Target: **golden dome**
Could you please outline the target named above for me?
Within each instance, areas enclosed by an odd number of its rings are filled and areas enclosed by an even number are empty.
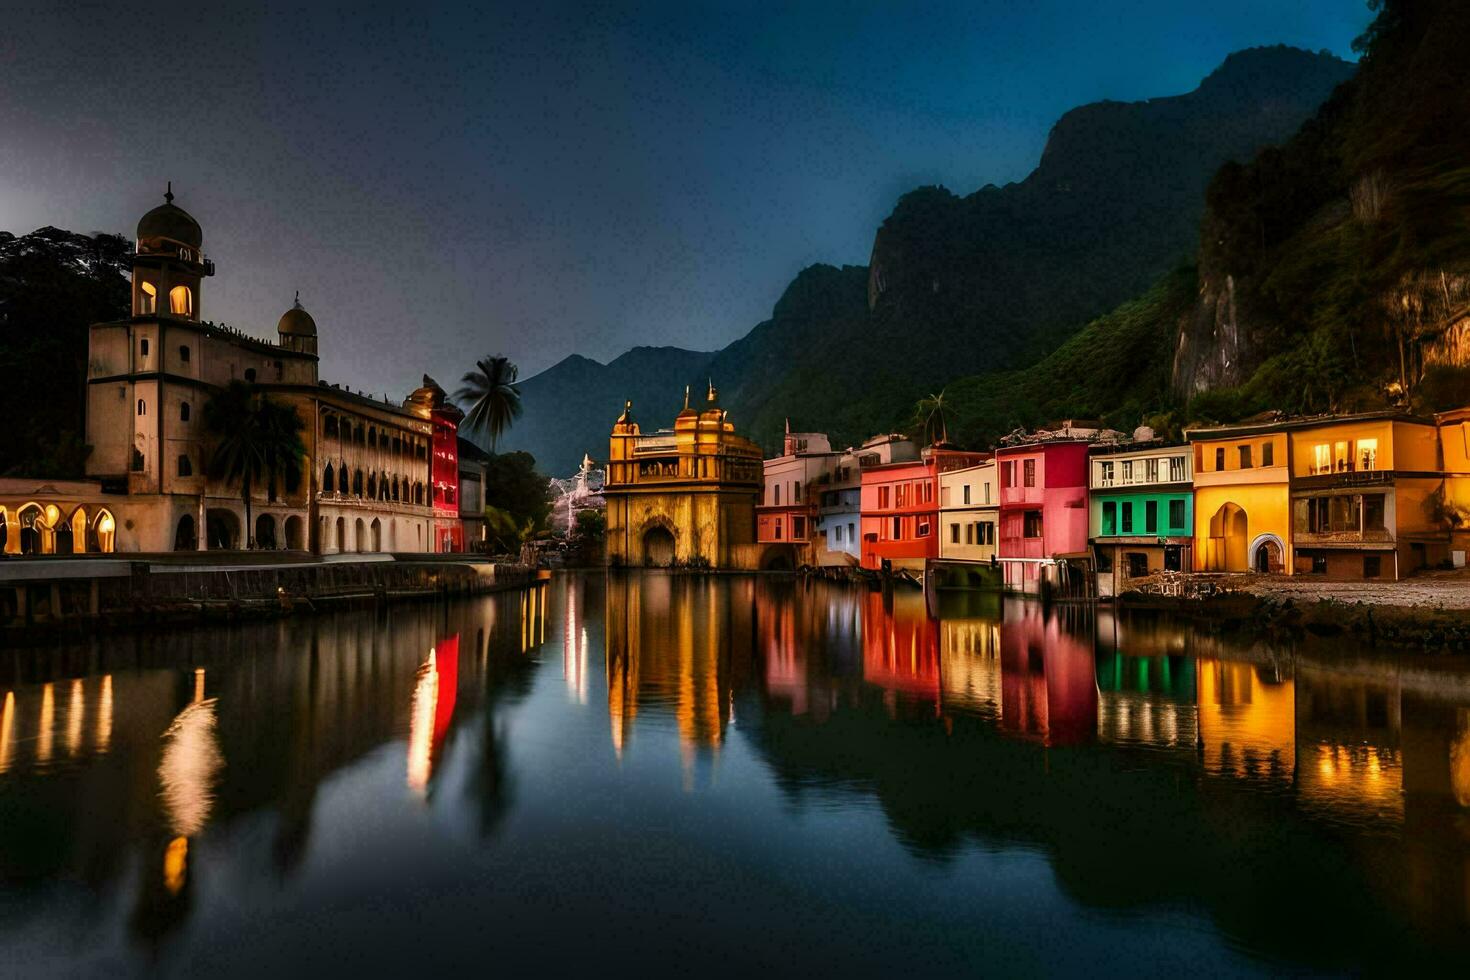
[[[168,239],[196,249],[202,247],[202,230],[197,221],[185,211],[172,203],[171,182],[165,196],[165,203],[149,211],[141,218],[137,228],[136,238],[140,241],[159,238]]]
[[[278,323],[278,333],[282,335],[314,337],[318,334],[314,320],[304,309],[299,302],[299,291],[294,305],[280,319]]]

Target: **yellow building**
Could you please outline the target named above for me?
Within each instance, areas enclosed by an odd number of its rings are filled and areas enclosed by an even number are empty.
[[[1451,411],[1439,413],[1435,416],[1440,439],[1442,470],[1444,475],[1443,512],[1450,529],[1451,557],[1458,567],[1466,563],[1466,553],[1470,548],[1470,408],[1461,408]]]
[[[1198,571],[1237,571],[1290,572],[1291,516],[1288,436],[1277,422],[1189,430],[1185,432],[1194,450],[1194,568]]]
[[[711,384],[702,408],[691,407],[687,399],[672,428],[645,435],[632,417],[630,401],[612,429],[604,494],[607,504],[607,561],[614,566],[667,566],[673,564],[707,564],[712,567],[754,567],[758,559],[755,529],[755,508],[762,488],[762,452],[756,443],[735,434]]]

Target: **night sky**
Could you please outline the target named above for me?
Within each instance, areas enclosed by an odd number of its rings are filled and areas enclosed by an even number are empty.
[[[861,4],[502,4],[477,12],[422,3],[362,4],[317,12],[174,3],[95,4],[0,1],[0,229],[23,233],[44,225],[129,234],[172,179],[178,202],[200,221],[219,274],[204,285],[203,315],[269,338],[297,288],[320,327],[323,377],[401,398],[427,370],[449,387],[477,356],[504,351],[529,375],[576,351],[606,361],[634,344],[719,348],[764,319],[786,283],[808,263],[866,263],[874,230],[904,190],[937,182],[959,193],[1022,178],[1036,164],[1049,127],[1066,108],[1103,98],[1130,100],[1189,91],[1232,50],[1281,42],[1352,58],[1350,43],[1371,18],[1362,0],[1241,0],[1200,5],[1176,0]]]

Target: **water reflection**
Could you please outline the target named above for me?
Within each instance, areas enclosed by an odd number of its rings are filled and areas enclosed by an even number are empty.
[[[778,579],[635,574],[580,576],[488,600],[118,640],[14,657],[0,666],[0,938],[34,950],[46,927],[123,907],[127,934],[151,956],[182,949],[203,964],[218,941],[260,918],[280,937],[385,970],[429,931],[454,960],[477,963],[479,926],[488,917],[529,950],[555,948],[566,920],[634,952],[687,938],[686,959],[731,967],[753,946],[737,936],[783,934],[795,968],[832,969],[846,959],[889,972],[944,950],[1003,972],[1047,972],[1059,929],[1079,948],[1119,957],[1143,937],[1162,937],[1143,970],[1197,963],[1227,971],[1285,967],[1321,971],[1448,964],[1466,957],[1470,922],[1470,677],[1454,665],[1347,649],[1232,642],[1165,618],[955,594],[928,605],[916,591],[876,592]],[[738,926],[701,902],[733,893],[747,898]],[[396,909],[403,891],[412,923],[360,909],[362,895]],[[782,915],[796,894],[820,930]],[[105,948],[108,922],[87,934]]]

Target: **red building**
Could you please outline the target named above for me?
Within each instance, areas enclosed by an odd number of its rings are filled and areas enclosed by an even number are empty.
[[[864,568],[879,569],[887,562],[892,567],[922,571],[927,560],[938,557],[939,474],[983,462],[991,455],[932,447],[924,450],[919,460],[866,467],[861,472],[861,563]],[[1086,530],[1084,514],[1084,544]]]
[[[999,514],[998,559],[1002,565],[1005,587],[1018,591],[1038,592],[1043,581],[1055,586],[1083,587],[1075,580],[1090,561],[1088,517],[1088,452],[1092,439],[1050,439],[999,449],[996,453],[999,489]]]
[[[459,508],[459,484],[460,478],[458,436],[458,426],[464,414],[450,401],[442,388],[426,375],[423,386],[410,395],[409,403],[419,414],[429,419],[432,426],[430,453],[430,501],[432,513],[430,551],[440,553],[465,551],[464,527]]]

